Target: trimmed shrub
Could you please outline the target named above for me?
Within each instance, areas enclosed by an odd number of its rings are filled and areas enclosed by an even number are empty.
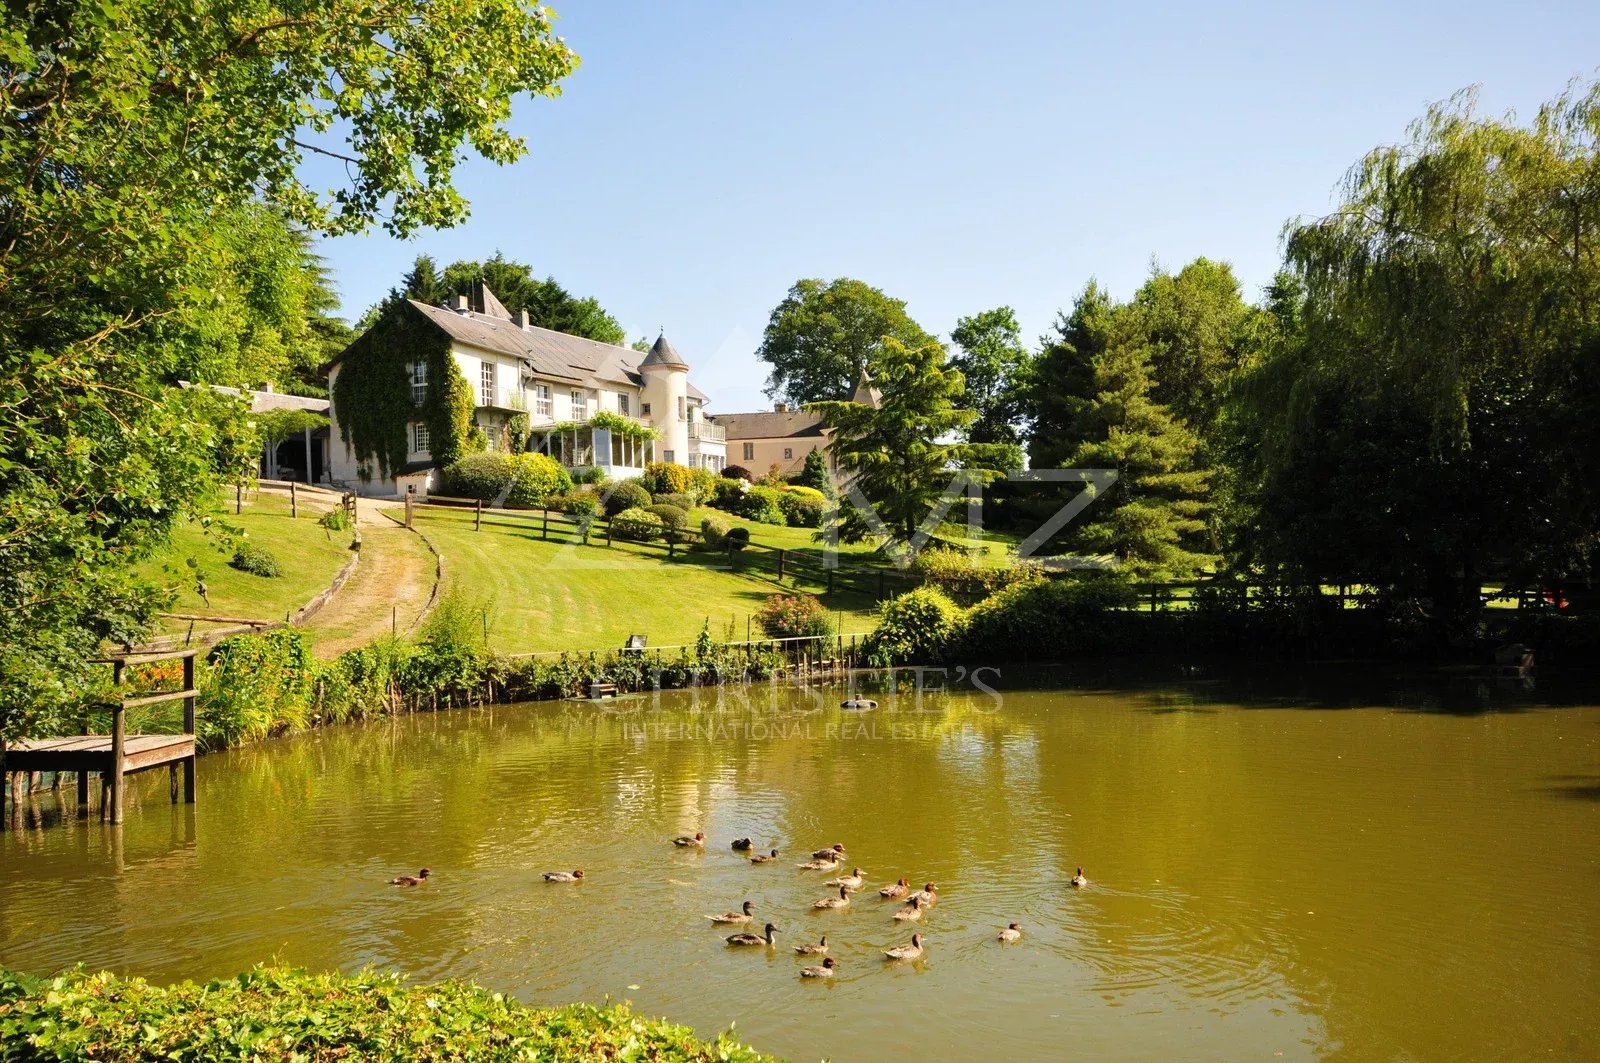
[[[574,486],[571,476],[557,461],[546,455],[530,453],[513,455],[513,475],[506,501],[511,506],[543,507],[550,497],[570,492]]]
[[[603,467],[590,467],[572,472],[571,476],[574,483],[580,485],[592,485],[597,486],[607,484],[608,477]]]
[[[833,619],[818,599],[810,594],[775,594],[767,598],[756,618],[764,634],[770,638],[832,637],[835,631]]]
[[[647,465],[639,480],[640,484],[653,495],[658,494],[685,494],[691,490],[692,480],[692,470],[684,466],[673,463],[661,462],[653,462]]]
[[[786,493],[825,502],[828,497],[824,492],[802,484],[792,483],[781,489]]]
[[[266,578],[276,578],[282,575],[281,567],[273,554],[265,548],[249,541],[239,542],[229,563],[232,568],[254,575]]]
[[[937,587],[956,602],[966,605],[972,605],[1008,587],[1043,580],[1043,568],[1038,562],[1030,560],[1013,560],[1003,567],[986,566],[960,549],[924,549],[913,560],[912,567],[927,583]]]
[[[736,514],[756,522],[781,526],[787,523],[781,504],[781,492],[773,487],[755,485],[741,495],[734,505],[733,510]]]
[[[796,485],[815,489],[826,497],[832,498],[834,488],[828,470],[826,460],[821,449],[814,449],[806,455],[802,471],[794,476],[791,482]]]
[[[734,511],[750,485],[744,480],[724,478],[718,481],[707,500],[707,504],[715,508]]]
[[[725,545],[730,549],[736,551],[743,550],[749,545],[750,537],[749,529],[742,526],[736,526],[729,530],[725,538]]]
[[[686,511],[694,509],[700,501],[691,493],[662,493],[651,495],[654,503],[660,505],[673,505]]]
[[[669,541],[681,541],[682,533],[689,525],[688,511],[678,506],[669,504],[657,504],[647,508],[645,512],[652,514],[660,519],[665,533]]]
[[[612,537],[629,541],[648,542],[662,537],[666,527],[661,517],[642,508],[630,508],[619,513],[610,519],[610,528]]]
[[[642,509],[652,504],[651,498],[647,490],[636,480],[626,480],[613,485],[604,496],[604,507],[608,516],[615,516],[628,509]]]
[[[962,609],[938,589],[925,587],[916,589],[881,604],[879,623],[867,640],[866,651],[873,659],[885,658],[892,662],[930,664],[939,662],[947,657],[961,629],[963,618]]]
[[[960,650],[978,663],[993,660],[1055,659],[1089,652],[1100,653],[1119,651],[1137,640],[1132,633],[1133,622],[1139,618],[1128,610],[1137,603],[1136,590],[1129,584],[1113,578],[1097,578],[1079,581],[1057,580],[1029,582],[1010,587],[974,606],[968,613]]]
[[[721,477],[728,479],[736,479],[748,482],[753,482],[754,478],[750,471],[745,467],[737,465],[729,465],[724,467],[721,473]]]
[[[701,522],[701,542],[704,547],[711,550],[720,550],[725,548],[730,526],[727,519],[714,515],[703,518]]]
[[[499,498],[510,484],[517,468],[514,456],[500,452],[486,452],[467,455],[444,469],[441,474],[439,493],[447,497],[458,497],[489,501]]]
[[[778,504],[787,524],[794,527],[820,528],[829,504],[816,492],[808,488],[792,488],[784,489],[778,496]]]

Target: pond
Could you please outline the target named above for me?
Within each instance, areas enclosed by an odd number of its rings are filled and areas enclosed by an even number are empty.
[[[1062,671],[985,677],[1000,690],[889,695],[875,712],[842,712],[837,689],[680,692],[607,704],[542,704],[434,714],[328,731],[201,759],[197,808],[167,805],[164,777],[140,779],[122,832],[56,817],[54,798],[39,801],[45,827],[0,835],[0,964],[39,974],[78,962],[166,980],[226,975],[270,959],[316,969],[394,968],[425,979],[464,977],[537,1004],[621,998],[710,1034],[737,1021],[737,1035],[788,1059],[878,1060],[905,1053],[932,1059],[1415,1059],[1600,1056],[1600,700],[1449,677],[1406,681],[1337,669],[1282,678],[1123,677]],[[937,882],[940,902],[923,917],[924,959],[891,965],[879,953],[911,936],[876,889],[900,877]],[[869,884],[843,911],[812,911],[831,875],[795,867],[811,851],[841,841]],[[730,949],[703,917],[750,901],[779,929],[777,949]],[[827,935],[839,968],[832,983],[803,981],[791,946]],[[745,835],[784,858],[755,867],[729,845]],[[581,884],[547,885],[540,871],[582,868]],[[385,885],[426,865],[434,874],[418,889]],[[676,849],[671,838],[701,829],[705,851]],[[999,926],[1021,923],[1021,942],[998,943]],[[1090,885],[1069,885],[1080,864]]]

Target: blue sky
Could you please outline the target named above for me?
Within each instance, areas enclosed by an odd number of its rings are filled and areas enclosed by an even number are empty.
[[[798,277],[854,275],[904,300],[923,327],[946,334],[958,317],[1004,303],[1014,307],[1031,342],[1092,276],[1124,296],[1143,280],[1153,259],[1174,268],[1200,254],[1232,262],[1253,299],[1275,270],[1284,221],[1329,210],[1338,179],[1370,147],[1397,139],[1430,102],[1479,83],[1483,110],[1528,115],[1575,77],[1594,77],[1600,64],[1600,4],[1435,3],[1070,5],[1057,3],[586,4],[554,0],[561,32],[584,60],[559,99],[519,100],[512,123],[531,151],[511,168],[469,161],[458,177],[474,213],[464,226],[403,241],[379,235],[323,241],[349,318],[380,297],[423,250],[442,262],[501,252],[600,300],[634,337],[664,328],[722,413],[764,407],[764,367],[752,356],[771,310]]]

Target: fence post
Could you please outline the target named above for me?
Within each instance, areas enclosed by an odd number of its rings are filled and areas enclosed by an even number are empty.
[[[608,518],[606,525],[606,544],[609,549],[612,545],[612,525],[610,520]]]
[[[483,501],[480,499],[475,502],[475,531],[481,531],[481,523],[483,507]]]
[[[542,540],[547,541],[548,539],[549,512],[547,509],[543,511],[542,534]]]
[[[408,492],[405,499],[405,506],[404,513],[405,527],[410,530],[413,526],[413,517],[414,495]]]
[[[885,596],[885,571],[879,568],[878,575],[877,600],[881,601]]]
[[[242,514],[242,498],[243,484],[241,479],[236,485],[236,515]]]
[[[123,818],[125,739],[125,708],[119,696],[112,709],[113,716],[109,816],[110,822],[114,825],[122,824]]]
[[[195,655],[191,653],[183,659],[183,687],[187,694],[183,701],[184,731],[192,737],[196,732]],[[192,805],[195,801],[195,760],[193,754],[183,761],[184,802]]]
[[[289,485],[290,489],[291,515],[291,519],[297,519],[297,489],[296,482],[291,480]]]
[[[834,592],[834,570],[831,568],[827,570],[827,578],[826,593],[831,596]]]
[[[782,549],[777,549],[777,581],[782,582],[785,572],[785,551]]]

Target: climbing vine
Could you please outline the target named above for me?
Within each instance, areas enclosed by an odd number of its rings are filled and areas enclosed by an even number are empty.
[[[573,421],[561,422],[538,430],[556,434],[572,432],[585,428],[605,429],[625,439],[641,442],[659,439],[659,433],[655,429],[611,411],[599,411],[586,421],[582,422]]]
[[[363,479],[370,479],[370,468],[375,465],[380,479],[387,479],[407,463],[410,423],[421,420],[429,427],[432,460],[441,465],[452,463],[464,455],[484,448],[483,432],[473,423],[473,389],[452,358],[449,339],[406,303],[390,309],[346,350],[333,383],[333,405],[348,452],[363,466]],[[428,387],[420,407],[413,402],[411,372],[416,361],[425,362]]]

